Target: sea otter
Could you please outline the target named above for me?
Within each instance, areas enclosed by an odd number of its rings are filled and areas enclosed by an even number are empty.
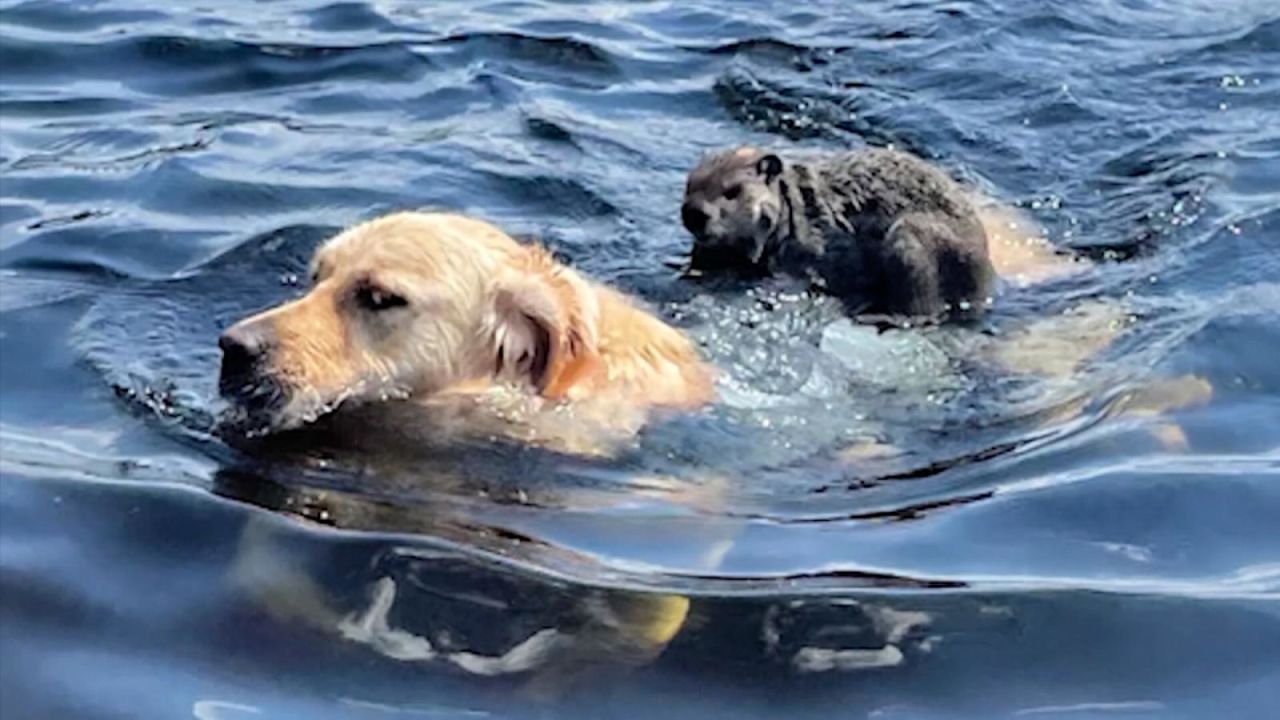
[[[682,210],[683,225],[695,236],[689,269],[705,273],[727,269],[757,277],[782,272],[808,279],[820,289],[842,299],[854,314],[898,316],[939,320],[979,315],[990,305],[996,277],[983,224],[967,192],[942,170],[908,153],[886,149],[868,149],[810,158],[787,157],[748,146],[706,156],[689,175]]]

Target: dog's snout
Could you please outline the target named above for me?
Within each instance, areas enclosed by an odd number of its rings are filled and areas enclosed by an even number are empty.
[[[266,333],[260,325],[252,324],[248,325],[237,325],[225,331],[219,338],[219,346],[223,353],[223,369],[251,368],[265,352],[268,344]]]
[[[262,323],[240,323],[223,332],[219,339],[219,346],[223,354],[220,377],[220,389],[225,393],[239,393],[244,385],[251,383],[259,373],[260,366],[270,347],[271,342],[269,329]]]
[[[708,215],[701,209],[691,203],[686,202],[682,207],[681,214],[683,224],[690,232],[696,236],[701,236],[705,232],[708,219]]]
[[[219,378],[219,392],[236,406],[247,412],[247,416],[260,418],[278,409],[287,398],[285,390],[271,369],[270,356],[275,342],[273,331],[269,323],[258,320],[240,323],[226,330],[219,338],[218,343],[223,355]]]

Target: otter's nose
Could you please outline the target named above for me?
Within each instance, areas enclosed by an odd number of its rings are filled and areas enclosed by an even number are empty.
[[[270,332],[265,323],[240,323],[224,331],[219,339],[219,346],[223,354],[219,381],[220,391],[226,394],[240,394],[246,391],[246,386],[253,384],[259,372],[260,367],[270,348],[271,340]]]
[[[681,214],[683,224],[693,235],[701,237],[705,231],[708,220],[708,215],[701,209],[690,203],[686,202],[682,207]]]

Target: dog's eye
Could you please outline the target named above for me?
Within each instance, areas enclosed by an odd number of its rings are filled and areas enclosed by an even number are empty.
[[[366,310],[373,312],[378,312],[407,305],[407,300],[402,296],[387,291],[381,288],[372,286],[364,286],[357,289],[356,299],[360,306]]]
[[[734,185],[723,191],[723,197],[728,200],[734,200],[740,196],[742,189],[742,185]]]

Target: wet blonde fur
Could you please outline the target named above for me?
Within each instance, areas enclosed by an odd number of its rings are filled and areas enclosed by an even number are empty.
[[[541,247],[521,245],[489,223],[455,214],[406,212],[386,216],[349,228],[320,247],[313,260],[313,286],[304,297],[247,319],[242,323],[267,323],[275,340],[269,370],[291,397],[277,418],[282,426],[300,425],[344,402],[367,402],[410,397],[451,423],[477,425],[476,431],[580,449],[594,445],[565,426],[580,422],[598,429],[634,432],[653,408],[693,409],[713,400],[712,373],[685,335],[633,304],[630,299],[559,263]],[[403,306],[373,313],[356,302],[357,293],[371,290],[405,299]]]

